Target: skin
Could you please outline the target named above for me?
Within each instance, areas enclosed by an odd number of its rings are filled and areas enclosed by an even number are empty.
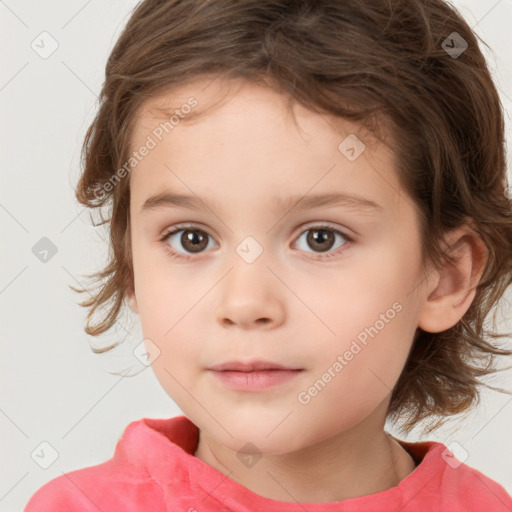
[[[144,336],[161,351],[151,365],[163,388],[201,432],[195,456],[261,496],[288,502],[329,502],[370,494],[394,487],[416,467],[410,455],[383,429],[392,388],[398,380],[418,328],[437,333],[454,325],[469,307],[485,263],[485,247],[466,225],[450,234],[459,262],[436,270],[422,268],[418,219],[413,200],[404,192],[397,178],[395,157],[389,149],[355,124],[294,106],[296,124],[286,107],[286,97],[267,87],[244,82],[195,82],[148,100],[140,112],[132,137],[132,148],[139,148],[163,118],[155,108],[182,106],[191,95],[200,102],[195,111],[214,105],[205,115],[191,121],[183,120],[130,172],[131,203],[130,214],[135,287],[128,296],[130,307],[139,315]],[[291,381],[263,392],[240,392],[225,388],[206,368],[228,360],[265,359],[304,370]],[[297,396],[317,381],[365,328],[372,325],[397,301],[402,308],[307,405],[299,402]],[[271,210],[274,198],[330,192],[357,194],[380,204],[383,210],[377,213],[343,205],[317,207],[310,210]],[[194,210],[170,207],[140,212],[145,199],[163,189],[216,201],[216,207]],[[181,232],[165,242],[158,241],[167,228],[188,222],[207,235],[208,245],[201,253],[193,253],[180,243]],[[354,238],[351,242],[339,235],[325,253],[307,243],[308,230],[324,223]],[[356,134],[367,147],[355,161],[349,161],[337,146],[350,134]],[[264,251],[253,263],[247,263],[235,250],[247,236],[252,236]],[[240,449],[250,441],[263,456],[250,468],[238,457]],[[190,256],[188,260],[171,257],[165,246]]]

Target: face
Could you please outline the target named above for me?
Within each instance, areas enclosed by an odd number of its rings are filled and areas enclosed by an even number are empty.
[[[132,150],[143,147],[151,137],[156,143],[130,172],[131,202],[130,207],[135,296],[131,305],[139,315],[148,350],[156,356],[151,366],[164,389],[183,411],[204,433],[234,451],[251,442],[263,453],[286,453],[302,449],[359,425],[388,399],[405,363],[417,327],[424,274],[420,261],[419,223],[413,203],[399,184],[394,158],[389,149],[351,122],[317,114],[295,104],[295,122],[287,108],[287,98],[268,88],[242,82],[208,86],[200,81],[152,100],[141,111],[132,137]],[[166,134],[159,126],[166,121],[156,114],[155,106],[179,108],[193,95],[197,100],[195,108],[182,108],[183,118]],[[250,363],[261,360],[287,369],[260,371],[215,371],[210,368],[229,362]],[[190,123],[184,113],[209,106],[231,87],[221,103]],[[171,195],[190,195],[197,205],[183,199],[171,199]],[[335,197],[335,202],[326,202],[325,196]]]

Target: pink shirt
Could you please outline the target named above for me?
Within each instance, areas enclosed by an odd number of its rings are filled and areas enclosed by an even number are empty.
[[[143,419],[129,423],[117,445],[113,457],[104,463],[70,472],[57,477],[40,488],[32,497],[23,512],[224,512],[228,511],[239,512],[329,512],[382,511],[419,512],[424,511],[463,512],[512,512],[512,499],[501,485],[453,458],[442,443],[433,442],[409,443],[399,441],[418,463],[417,468],[395,487],[381,492],[336,502],[310,503],[281,502],[263,497],[249,490],[193,455],[198,441],[198,429],[185,415],[168,419]]]

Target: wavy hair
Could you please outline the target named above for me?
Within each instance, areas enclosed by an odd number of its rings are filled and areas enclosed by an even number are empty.
[[[133,287],[129,210],[130,198],[129,180],[122,179],[112,187],[112,178],[130,157],[130,138],[141,104],[161,92],[209,75],[269,84],[311,110],[355,121],[377,134],[384,121],[393,134],[391,144],[397,158],[399,179],[417,208],[420,218],[423,262],[437,266],[451,259],[442,249],[443,235],[469,221],[486,246],[489,257],[473,302],[459,322],[445,332],[431,333],[418,330],[406,364],[392,394],[388,414],[406,432],[423,420],[431,420],[429,431],[441,425],[446,417],[469,410],[478,399],[480,385],[489,386],[479,378],[496,371],[497,356],[512,355],[512,351],[493,342],[503,336],[484,323],[512,281],[512,200],[507,191],[504,120],[500,98],[475,35],[456,8],[440,0],[247,0],[144,0],[135,7],[108,58],[96,115],[85,136],[81,157],[82,173],[75,192],[78,202],[92,209],[108,206],[110,215],[99,224],[109,223],[109,262],[103,270],[90,276],[98,288],[81,306],[89,309],[85,333],[95,337],[113,327],[120,314],[127,294]],[[102,320],[93,324],[93,314],[104,311]]]

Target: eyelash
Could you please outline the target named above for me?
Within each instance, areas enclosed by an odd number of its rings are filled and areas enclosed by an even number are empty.
[[[191,225],[179,225],[165,231],[163,235],[157,240],[163,244],[165,250],[174,258],[185,260],[190,260],[195,259],[193,255],[184,254],[173,250],[166,241],[170,236],[182,231],[199,231],[211,237],[204,229]],[[349,243],[353,242],[353,238],[341,231],[332,227],[332,226],[325,224],[320,224],[318,225],[314,225],[309,227],[300,233],[298,238],[305,233],[309,231],[320,230],[326,230],[340,235]],[[327,252],[325,256],[320,256],[320,259],[324,259],[336,256],[341,252],[345,250],[346,243],[331,253]],[[323,253],[312,253],[315,254],[320,255]]]

